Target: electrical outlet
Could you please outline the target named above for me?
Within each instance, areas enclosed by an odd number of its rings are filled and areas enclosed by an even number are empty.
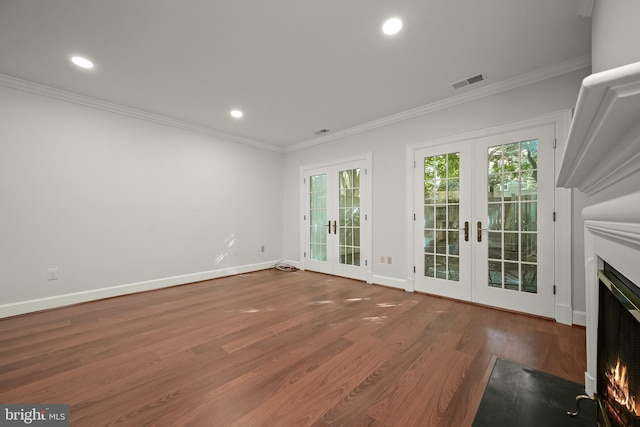
[[[47,275],[47,280],[58,280],[59,278],[59,268],[48,268],[46,273]]]
[[[386,258],[387,264],[392,264],[392,256],[387,256],[387,260]]]

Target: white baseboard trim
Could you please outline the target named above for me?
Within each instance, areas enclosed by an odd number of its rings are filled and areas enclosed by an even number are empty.
[[[586,326],[586,312],[584,311],[580,311],[574,310],[573,313],[573,324],[583,326],[587,327]]]
[[[91,301],[141,292],[169,287],[240,274],[272,268],[277,261],[270,261],[261,263],[231,267],[222,269],[170,277],[89,290],[18,302],[0,305],[0,318],[4,318],[29,313],[61,307]]]
[[[588,372],[585,372],[585,394],[592,396],[596,393],[596,382],[595,378],[591,376]]]
[[[572,314],[573,314],[571,306],[566,305],[556,304],[555,309],[555,318],[556,322],[568,325],[572,325],[573,318]]]
[[[405,290],[406,292],[407,288],[406,287],[407,285],[405,280],[389,277],[377,275],[372,275],[372,283],[385,286]]]

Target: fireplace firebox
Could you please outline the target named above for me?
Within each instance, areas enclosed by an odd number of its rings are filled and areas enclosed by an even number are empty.
[[[612,267],[605,263],[603,270],[599,272],[599,300],[597,350],[597,382],[598,420],[599,426],[628,427],[640,427],[640,309],[640,290]]]

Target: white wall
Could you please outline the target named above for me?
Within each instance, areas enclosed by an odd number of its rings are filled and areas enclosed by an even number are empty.
[[[408,255],[405,228],[407,222],[405,192],[405,148],[408,144],[523,120],[548,113],[574,108],[582,79],[590,73],[585,69],[527,86],[507,91],[471,102],[355,135],[349,136],[320,145],[286,154],[284,168],[284,226],[284,258],[300,262],[299,233],[299,167],[303,165],[325,162],[371,151],[373,155],[372,181],[373,185],[373,240],[372,261],[374,277],[389,278],[398,281],[406,280]],[[573,309],[581,312],[585,309],[584,283],[573,284]],[[383,264],[378,261],[381,255],[393,256],[394,264]],[[582,224],[573,227],[582,234]],[[582,265],[573,268],[584,269]]]
[[[219,140],[211,137],[5,87],[0,87],[0,197],[0,317],[90,299],[197,280],[264,267],[281,258],[282,242],[282,154]],[[59,268],[59,280],[46,281],[48,268]],[[260,252],[260,245],[266,245],[266,252]]]
[[[407,144],[504,124],[574,107],[581,81],[589,72],[582,70],[443,110],[284,155],[221,140],[207,136],[0,86],[0,193],[2,197],[0,229],[0,317],[38,309],[266,267],[281,258],[299,262],[299,167],[373,152],[372,270],[375,277],[404,282],[407,263],[405,180],[405,149]],[[573,309],[584,311],[584,290],[581,283],[573,286]],[[60,280],[46,281],[47,268],[59,268]],[[393,256],[393,264],[381,264],[380,255]],[[583,265],[574,266],[574,278],[582,274]],[[260,245],[266,245],[266,253],[260,253]]]
[[[638,21],[640,16],[640,0],[595,0],[592,21],[592,68],[594,73],[624,65],[640,61],[640,25]]]

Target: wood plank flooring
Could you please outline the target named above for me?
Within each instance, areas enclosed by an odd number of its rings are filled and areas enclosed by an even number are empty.
[[[263,271],[94,302],[7,319],[0,320],[0,403],[70,403],[72,426],[351,426],[471,426],[496,356],[510,360],[583,384],[586,363],[584,330],[546,320],[310,272]]]

